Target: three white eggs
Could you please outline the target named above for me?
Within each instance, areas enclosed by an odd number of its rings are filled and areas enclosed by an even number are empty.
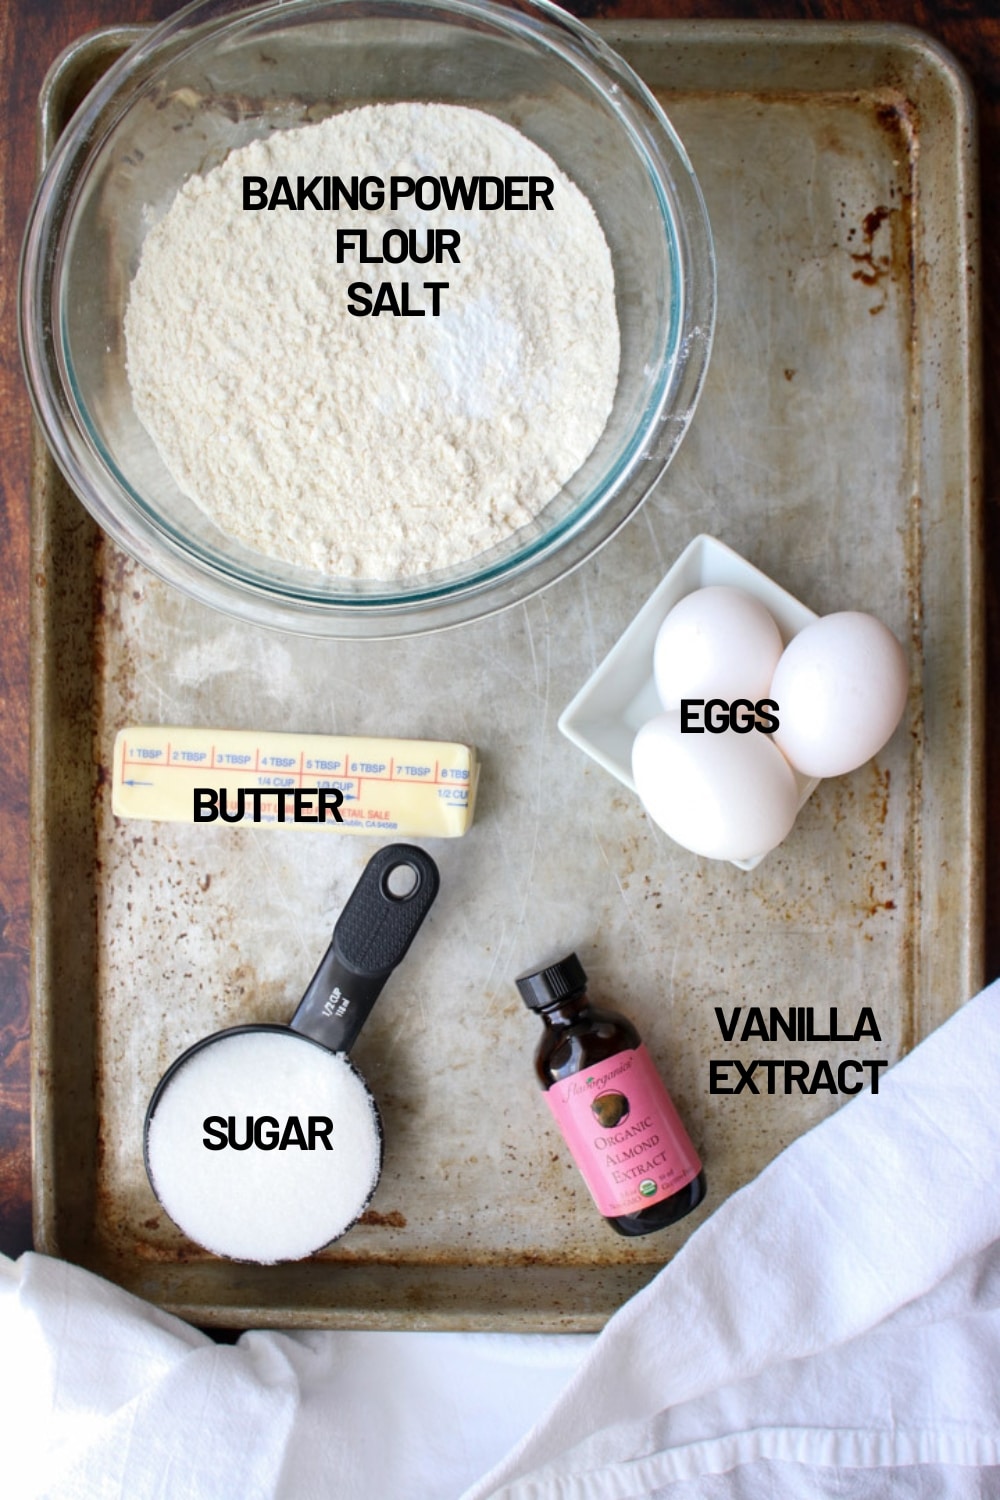
[[[658,631],[654,652],[654,679],[664,711],[642,726],[633,744],[632,767],[636,789],[649,815],[672,838],[688,850],[711,858],[747,861],[771,851],[789,834],[798,810],[799,790],[793,768],[809,778],[843,775],[866,762],[886,744],[901,718],[907,694],[908,670],[902,647],[889,629],[871,615],[850,611],[827,615],[807,625],[785,647],[777,625],[761,601],[743,590],[719,584],[689,593],[671,610]],[[732,709],[723,728],[725,706]]]

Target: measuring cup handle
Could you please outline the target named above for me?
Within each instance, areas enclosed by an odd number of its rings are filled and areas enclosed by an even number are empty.
[[[335,924],[331,942],[290,1023],[292,1028],[334,1051],[349,1051],[392,970],[401,962],[438,892],[439,874],[434,860],[418,846],[396,843],[377,852],[368,863]]]

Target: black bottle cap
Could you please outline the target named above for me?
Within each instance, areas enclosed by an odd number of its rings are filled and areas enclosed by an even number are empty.
[[[515,982],[525,1005],[532,1010],[540,1010],[582,990],[586,984],[587,976],[575,952],[555,963],[537,971],[532,971],[517,978]]]

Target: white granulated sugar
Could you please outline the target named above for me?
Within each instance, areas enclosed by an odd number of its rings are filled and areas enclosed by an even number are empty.
[[[604,430],[618,382],[619,338],[610,252],[592,207],[547,154],[505,123],[477,110],[438,104],[399,104],[362,107],[236,150],[217,168],[188,180],[146,239],[125,317],[128,375],[136,410],[177,482],[226,533],[265,554],[333,575],[392,580],[456,565],[505,540],[542,510],[584,461]],[[242,209],[242,177],[310,179],[320,174],[351,177],[550,177],[553,210],[418,209],[407,198],[394,210]],[[459,263],[361,265],[353,252],[336,265],[336,229],[367,229],[370,253],[380,253],[385,230],[457,230]],[[360,280],[376,291],[381,281],[410,284],[410,306],[425,306],[426,316],[353,316],[347,288]],[[424,281],[447,281],[434,318]]]
[[[289,1031],[245,1033],[225,1036],[198,1051],[180,1067],[163,1092],[147,1131],[147,1159],[156,1195],[173,1220],[192,1240],[218,1255],[265,1263],[297,1259],[315,1252],[347,1229],[364,1208],[379,1178],[381,1141],[375,1109],[366,1087],[347,1060]],[[247,1117],[269,1116],[283,1133],[290,1116],[296,1116],[308,1141],[310,1116],[331,1121],[328,1151],[317,1134],[313,1150],[290,1143],[285,1148],[211,1149],[204,1144],[208,1117],[234,1118],[237,1142],[247,1141]]]

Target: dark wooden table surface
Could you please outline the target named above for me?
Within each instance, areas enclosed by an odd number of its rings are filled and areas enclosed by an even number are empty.
[[[29,884],[29,594],[29,494],[31,415],[20,367],[16,329],[16,268],[22,232],[33,189],[35,106],[43,75],[56,54],[82,34],[106,25],[159,20],[178,8],[174,0],[6,0],[0,7],[0,51],[3,61],[0,102],[0,231],[3,261],[0,295],[0,720],[3,735],[0,751],[0,1251],[14,1256],[31,1245],[28,982],[30,915]],[[894,21],[920,25],[950,48],[970,75],[979,104],[982,174],[985,445],[985,527],[987,615],[987,698],[1000,687],[1000,614],[995,582],[1000,556],[996,494],[1000,472],[1000,385],[992,362],[1000,300],[1000,17],[974,0],[930,0],[910,6],[899,0],[832,0],[729,3],[722,0],[569,0],[568,8],[583,17],[746,18]],[[987,739],[987,978],[1000,974],[1000,926],[991,919],[1000,906],[1000,751]]]

